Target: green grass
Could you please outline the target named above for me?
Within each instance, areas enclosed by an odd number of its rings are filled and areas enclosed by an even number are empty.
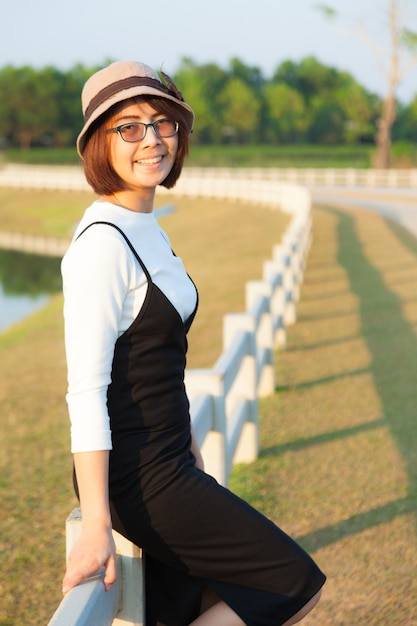
[[[297,324],[290,329],[288,350],[277,357],[277,394],[261,403],[261,455],[251,467],[239,466],[234,470],[231,486],[278,523],[312,553],[328,576],[322,601],[305,622],[309,626],[348,626],[355,624],[401,626],[417,624],[415,567],[417,562],[417,418],[417,241],[399,226],[365,211],[316,209],[314,223],[314,243],[310,254],[299,306]]]
[[[373,146],[330,146],[308,145],[244,145],[242,146],[193,146],[190,153],[190,158],[187,164],[204,167],[246,167],[309,168],[341,168],[345,167],[366,168],[370,165]]]
[[[71,482],[71,458],[69,450],[69,426],[65,403],[66,381],[62,318],[62,299],[59,295],[45,309],[0,335],[0,421],[3,438],[0,450],[1,527],[0,540],[1,563],[0,598],[0,626],[45,626],[61,599],[60,587],[64,569],[65,551],[64,526],[66,517],[75,504]],[[279,242],[289,218],[279,212],[241,203],[186,200],[175,198],[176,212],[160,221],[170,235],[174,249],[183,257],[189,271],[199,286],[201,303],[200,311],[190,335],[189,367],[210,367],[221,352],[221,325],[224,312],[244,310],[244,285],[247,280],[261,278],[262,261],[271,257],[272,245]],[[16,230],[31,214],[38,233],[53,221],[51,216],[59,215],[59,206],[66,207],[59,228],[64,231],[79,217],[81,200],[75,195],[31,192],[32,200],[39,210],[34,210],[27,195],[14,192],[12,211],[3,198],[2,212],[8,215],[9,229]],[[164,195],[163,204],[175,201]]]
[[[270,145],[266,144],[252,145],[212,145],[206,146],[194,145],[191,140],[190,154],[186,161],[186,166],[205,167],[309,167],[317,168],[326,167],[348,167],[365,168],[370,167],[373,147],[368,145],[350,146],[290,145]],[[35,148],[30,150],[10,149],[4,152],[3,158],[8,161],[18,163],[45,164],[79,164],[79,158],[74,148],[63,149]]]
[[[58,237],[66,239],[70,238],[75,225],[79,220],[85,207],[91,203],[94,197],[93,192],[68,192],[56,191],[38,192],[31,190],[17,190],[10,188],[0,188],[0,211],[1,221],[0,230],[7,232],[18,232],[26,234]]]
[[[332,146],[308,144],[304,145],[255,144],[241,145],[194,145],[191,139],[190,153],[186,161],[186,166],[193,167],[250,167],[273,168],[350,168],[365,169],[371,167],[375,149],[374,145],[346,145]],[[38,164],[73,165],[78,165],[80,161],[75,148],[34,148],[29,150],[9,149],[0,154],[0,167],[2,162]],[[393,144],[392,151],[392,166],[400,168],[417,167],[417,151],[415,145],[411,142],[400,141]]]

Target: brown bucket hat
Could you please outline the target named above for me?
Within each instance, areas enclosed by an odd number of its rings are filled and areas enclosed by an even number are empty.
[[[161,77],[150,67],[140,62],[117,61],[93,74],[85,83],[81,96],[84,119],[84,126],[77,139],[77,147],[78,153],[82,157],[85,147],[88,130],[93,122],[115,104],[135,96],[150,95],[162,97],[181,105],[185,110],[191,132],[194,121],[194,114],[192,108],[187,104],[171,79],[164,73],[160,72]]]

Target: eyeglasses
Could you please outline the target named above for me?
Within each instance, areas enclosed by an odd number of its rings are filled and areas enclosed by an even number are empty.
[[[151,123],[133,122],[120,125],[114,128],[108,129],[108,133],[116,131],[124,142],[138,142],[144,139],[148,128],[151,127],[158,138],[166,138],[174,136],[178,133],[179,126],[178,122],[163,118],[155,121]]]

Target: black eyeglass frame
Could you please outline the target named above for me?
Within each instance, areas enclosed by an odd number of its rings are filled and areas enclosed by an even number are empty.
[[[116,132],[118,133],[122,140],[128,143],[136,143],[144,139],[148,128],[151,127],[153,131],[157,137],[162,139],[171,137],[175,136],[178,132],[179,128],[179,123],[175,121],[165,118],[163,118],[150,123],[132,122],[124,123],[113,128],[107,130],[107,133]],[[142,126],[143,130],[142,136],[139,139],[131,140],[126,139],[122,134],[122,129],[128,126],[135,126],[139,127]],[[163,136],[159,134],[158,125],[164,122],[169,122],[173,124],[176,130],[171,134]]]

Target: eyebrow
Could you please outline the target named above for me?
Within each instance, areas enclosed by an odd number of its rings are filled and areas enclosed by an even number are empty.
[[[130,115],[125,115],[121,114],[121,115],[116,117],[115,122],[116,124],[124,123],[123,120],[130,121],[137,121],[141,123],[145,123],[147,122],[142,122],[141,118],[142,117],[136,114]],[[158,118],[163,119],[164,119],[162,114],[160,113],[154,113],[156,114],[150,116],[151,120],[155,122]]]

